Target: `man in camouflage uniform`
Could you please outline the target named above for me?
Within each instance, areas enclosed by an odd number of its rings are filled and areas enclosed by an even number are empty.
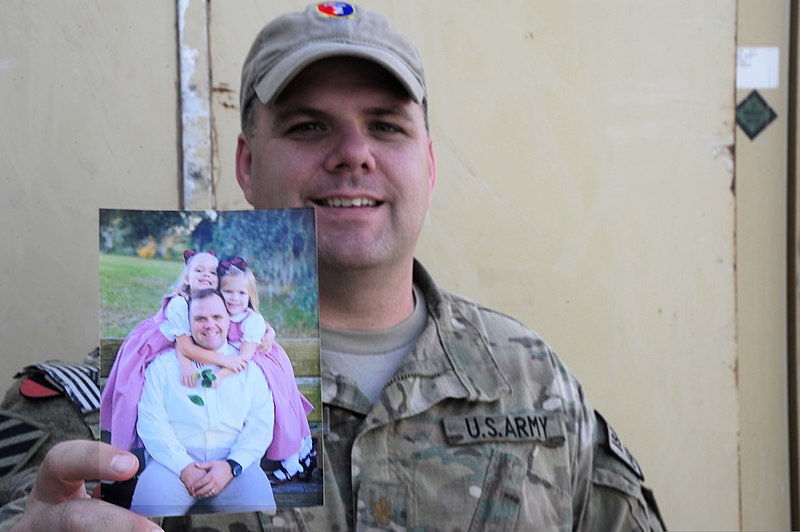
[[[325,508],[259,513],[183,517],[159,522],[165,530],[659,530],[664,526],[638,465],[603,419],[591,410],[576,379],[536,334],[515,320],[439,289],[412,255],[435,181],[435,164],[426,120],[427,90],[418,51],[384,19],[344,3],[324,3],[277,19],[260,32],[244,64],[241,94],[242,129],[237,150],[237,177],[248,201],[257,208],[317,206],[322,340]],[[115,530],[147,530],[152,524],[122,509],[86,500],[82,478],[123,479],[132,475],[137,465],[126,453],[99,444],[71,441],[50,450],[28,501],[20,529],[102,530],[113,521]],[[24,495],[42,455],[8,476],[4,501]],[[38,410],[12,393],[4,407],[34,418]],[[383,360],[391,369],[380,376],[362,368]],[[11,521],[24,503],[21,499],[4,508]],[[71,437],[89,438],[90,430],[77,424]],[[379,347],[387,337],[397,341],[389,347]]]

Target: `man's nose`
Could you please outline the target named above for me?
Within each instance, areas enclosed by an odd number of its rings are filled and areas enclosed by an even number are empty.
[[[339,128],[335,143],[327,157],[325,164],[326,170],[330,173],[367,174],[375,169],[375,161],[370,140],[365,132],[356,124],[349,124]]]

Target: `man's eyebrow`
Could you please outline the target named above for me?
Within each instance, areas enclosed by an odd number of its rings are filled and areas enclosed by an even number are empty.
[[[315,120],[324,120],[330,117],[329,113],[314,107],[289,105],[284,107],[274,107],[274,121],[275,125],[279,126],[299,117],[308,118]],[[413,117],[407,106],[375,106],[363,109],[362,114],[371,118],[378,118],[395,117],[405,121],[413,121]]]
[[[406,106],[381,106],[368,108],[364,112],[365,115],[376,118],[395,117],[405,121],[412,121],[413,119],[412,115]]]
[[[326,113],[318,109],[310,107],[289,105],[283,107],[273,106],[274,114],[274,124],[279,125],[284,124],[298,117],[303,117],[315,119],[322,119],[326,117]]]

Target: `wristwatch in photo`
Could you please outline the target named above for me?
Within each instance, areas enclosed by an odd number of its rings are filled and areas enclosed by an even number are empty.
[[[240,475],[242,471],[242,466],[238,463],[235,461],[231,459],[227,459],[226,462],[230,465],[232,474],[234,478]]]

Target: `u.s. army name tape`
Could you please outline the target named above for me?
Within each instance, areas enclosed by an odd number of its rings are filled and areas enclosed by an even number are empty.
[[[547,446],[558,446],[563,444],[565,440],[564,428],[558,413],[527,412],[510,414],[470,415],[450,416],[443,419],[445,433],[447,440],[451,445],[468,444],[479,442],[539,442]]]

